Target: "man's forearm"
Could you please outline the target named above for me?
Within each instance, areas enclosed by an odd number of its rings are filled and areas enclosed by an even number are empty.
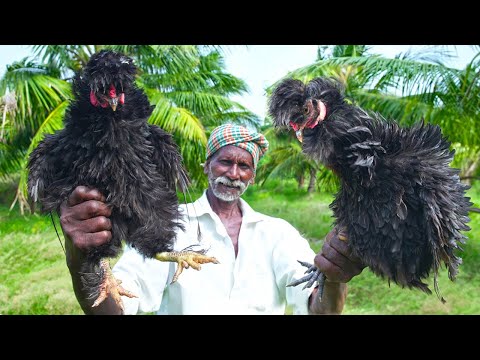
[[[317,293],[318,289],[315,289],[312,293],[309,299],[309,314],[341,314],[343,310],[345,304],[347,293],[347,283],[330,282],[327,280],[324,285],[324,290],[323,295],[321,300],[318,298]]]
[[[66,261],[71,275],[73,288],[75,293],[76,298],[85,314],[90,315],[119,315],[123,313],[111,296],[104,300],[101,304],[96,307],[91,307],[95,299],[88,299],[88,293],[83,289],[83,285],[81,279],[81,270],[86,271],[83,267],[86,261],[86,256],[82,251],[75,249],[70,239],[65,234],[66,242],[65,240],[66,254]],[[92,267],[91,272],[95,271]]]

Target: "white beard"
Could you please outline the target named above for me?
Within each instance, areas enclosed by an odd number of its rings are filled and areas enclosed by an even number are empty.
[[[236,201],[247,189],[250,183],[245,184],[239,180],[231,181],[227,177],[223,176],[218,176],[220,177],[215,178],[209,173],[208,177],[210,188],[215,196],[221,200],[228,202]],[[218,188],[218,184],[221,184],[238,188],[235,190],[232,189],[232,192],[224,192]]]

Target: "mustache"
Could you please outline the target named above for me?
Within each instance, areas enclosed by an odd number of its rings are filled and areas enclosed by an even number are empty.
[[[215,184],[221,184],[232,187],[236,187],[240,188],[241,191],[244,191],[246,187],[246,184],[245,184],[239,180],[235,180],[233,181],[224,176],[217,177],[214,181]]]

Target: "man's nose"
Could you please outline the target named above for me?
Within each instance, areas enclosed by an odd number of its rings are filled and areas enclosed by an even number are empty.
[[[230,166],[228,170],[226,175],[232,180],[237,180],[240,178],[240,174],[239,169],[237,164],[232,164],[234,165]]]

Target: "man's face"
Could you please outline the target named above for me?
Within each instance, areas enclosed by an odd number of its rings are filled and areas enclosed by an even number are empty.
[[[207,162],[204,169],[204,173],[208,175],[209,187],[217,198],[229,202],[237,200],[246,190],[253,181],[255,174],[252,155],[247,151],[233,145],[228,145],[218,150]]]

